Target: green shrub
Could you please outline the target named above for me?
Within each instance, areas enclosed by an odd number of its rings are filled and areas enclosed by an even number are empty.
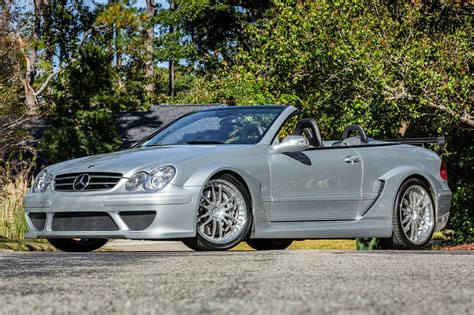
[[[239,49],[231,66],[200,80],[176,101],[208,102],[234,104],[257,104],[274,103],[294,105],[300,109],[302,116],[318,119],[324,139],[338,139],[346,126],[354,123],[363,125],[370,137],[380,138],[446,136],[447,148],[432,147],[446,160],[450,177],[450,186],[454,194],[449,227],[455,231],[454,243],[472,242],[474,214],[473,183],[473,127],[464,118],[472,118],[472,35],[474,31],[472,15],[460,5],[434,1],[414,6],[409,2],[365,1],[333,2],[319,1],[275,1],[275,6],[265,12],[264,17],[247,26],[243,35],[251,45]]]
[[[77,157],[109,152],[116,150],[120,144],[115,128],[114,121],[110,113],[105,108],[93,111],[79,111],[72,117],[62,117],[57,120],[45,131],[39,147],[44,157],[53,162],[58,162]]]

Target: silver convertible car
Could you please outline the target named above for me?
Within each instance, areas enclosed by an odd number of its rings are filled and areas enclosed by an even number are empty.
[[[338,141],[324,141],[316,121],[309,118],[295,121],[298,110],[291,106],[244,106],[214,108],[194,112],[180,117],[129,149],[113,153],[80,158],[49,166],[40,172],[25,200],[26,215],[30,238],[45,238],[58,249],[66,251],[90,251],[100,248],[110,239],[180,240],[193,250],[228,250],[243,241],[256,250],[285,249],[293,240],[314,239],[350,239],[362,237],[379,237],[383,248],[420,249],[428,244],[434,232],[443,228],[448,220],[451,197],[445,165],[438,155],[421,147],[398,142],[381,141],[370,139],[359,125],[349,125]]]

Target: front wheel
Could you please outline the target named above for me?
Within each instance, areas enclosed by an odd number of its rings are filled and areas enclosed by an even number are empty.
[[[434,232],[435,218],[434,205],[430,190],[425,183],[417,179],[413,178],[403,183],[398,192],[393,214],[393,233],[391,238],[379,240],[381,249],[423,249],[428,245]]]
[[[183,243],[190,248],[198,251],[213,250],[227,250],[237,245],[246,238],[249,233],[253,219],[252,214],[250,197],[247,191],[241,183],[234,177],[228,174],[225,174],[210,180],[205,186],[201,194],[199,207],[197,215],[197,233],[196,238],[183,240]]]
[[[48,242],[56,248],[56,249],[67,252],[88,252],[96,250],[100,248],[108,242],[108,239],[48,239]]]
[[[246,242],[250,247],[258,251],[265,250],[283,250],[290,246],[291,245],[293,241],[291,240],[283,240],[277,239],[279,240],[265,239],[248,239]]]

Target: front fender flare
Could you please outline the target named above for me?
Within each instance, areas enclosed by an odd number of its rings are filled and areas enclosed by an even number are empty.
[[[200,194],[204,186],[212,177],[221,172],[228,172],[238,174],[243,180],[248,189],[251,200],[251,204],[254,220],[252,228],[254,232],[255,225],[255,221],[268,220],[263,203],[261,192],[261,184],[258,179],[238,166],[230,163],[218,162],[207,164],[197,169],[186,181],[183,185],[183,187],[201,187]],[[197,216],[198,207],[195,214]]]

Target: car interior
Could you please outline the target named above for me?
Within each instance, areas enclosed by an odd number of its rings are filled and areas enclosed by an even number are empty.
[[[293,135],[303,136],[307,138],[311,147],[315,148],[326,147],[350,146],[361,145],[371,142],[371,139],[367,137],[364,129],[360,125],[354,124],[347,126],[344,130],[340,141],[323,141],[323,139],[319,127],[317,123],[314,119],[310,118],[300,119],[296,125],[293,131]],[[349,136],[354,131],[360,134],[357,136]]]

